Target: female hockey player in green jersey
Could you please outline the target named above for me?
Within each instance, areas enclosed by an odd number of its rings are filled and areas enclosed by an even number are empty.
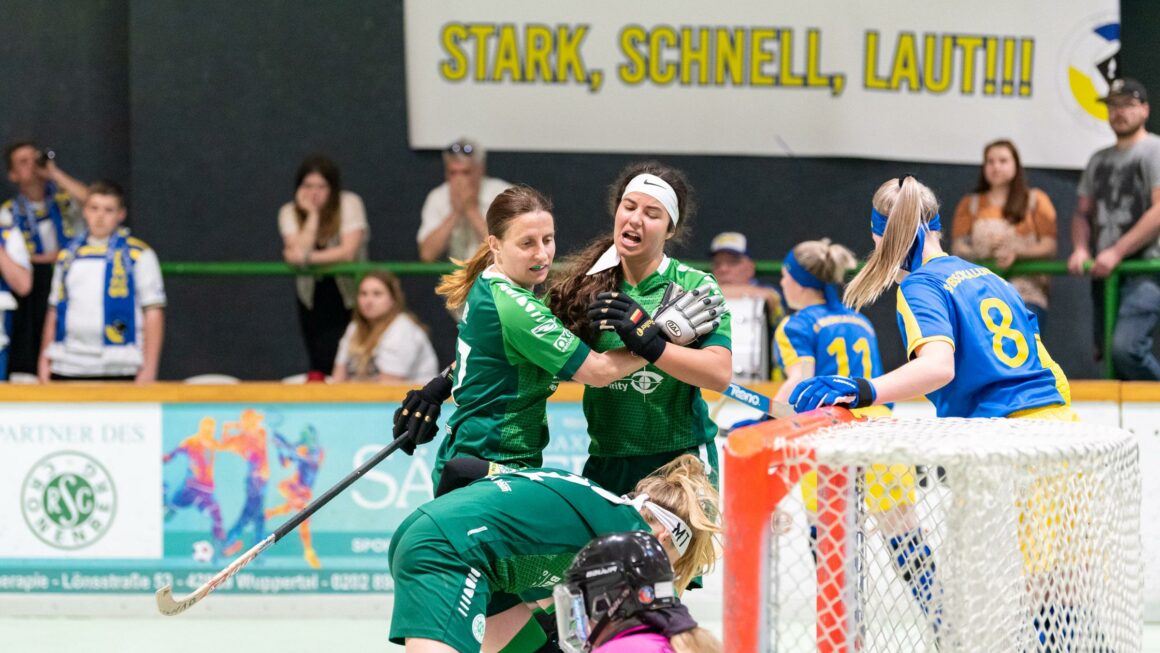
[[[517,185],[498,195],[487,211],[488,237],[473,257],[454,273],[444,277],[437,289],[451,309],[463,309],[457,339],[454,379],[438,377],[421,390],[411,392],[396,417],[396,437],[418,421],[424,428],[414,437],[414,445],[433,439],[436,408],[451,392],[458,407],[448,423],[450,433],[438,450],[433,477],[439,495],[456,484],[440,484],[447,461],[458,458],[476,458],[510,467],[539,467],[542,463],[542,452],[548,441],[545,400],[556,390],[558,379],[573,380],[592,386],[603,386],[642,368],[644,361],[622,349],[597,353],[568,330],[531,291],[546,280],[556,247],[551,201],[533,188]],[[690,320],[715,310],[704,303],[686,301],[661,314],[693,329]]]
[[[677,334],[657,310],[674,290],[715,298],[722,296],[713,275],[691,268],[664,253],[667,243],[685,238],[694,209],[690,187],[683,172],[655,161],[630,164],[610,188],[609,208],[613,218],[613,232],[590,243],[549,289],[549,305],[567,328],[583,337],[594,350],[607,351],[624,345],[648,361],[648,367],[605,387],[586,387],[583,402],[591,444],[583,474],[614,492],[626,492],[655,468],[683,453],[696,453],[712,470],[716,481],[717,458],[714,441],[717,432],[699,388],[724,391],[732,376],[730,319],[725,309],[715,309],[716,330],[702,329],[693,334],[682,328]]]
[[[633,495],[620,498],[586,479],[554,469],[527,469],[487,477],[421,506],[399,526],[390,543],[389,558],[395,585],[390,639],[413,653],[537,650],[544,641],[543,630],[527,628],[533,611],[518,598],[522,595],[542,596],[542,592],[561,582],[576,553],[597,535],[638,530],[650,532],[663,544],[675,571],[674,586],[679,593],[692,578],[709,570],[717,557],[716,545],[718,498],[699,459],[686,454],[638,482]],[[512,641],[518,632],[522,638],[537,632],[540,642]]]

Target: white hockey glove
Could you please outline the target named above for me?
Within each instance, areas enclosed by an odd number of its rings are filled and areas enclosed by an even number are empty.
[[[667,297],[658,309],[654,317],[655,323],[660,327],[662,337],[673,344],[688,345],[700,337],[717,329],[720,325],[721,317],[728,312],[728,308],[723,306],[724,298],[720,292],[713,294],[711,285],[707,284],[687,292],[683,291],[677,284],[673,283],[666,292]]]

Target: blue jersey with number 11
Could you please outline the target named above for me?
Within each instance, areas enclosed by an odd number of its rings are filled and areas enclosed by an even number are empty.
[[[869,377],[880,376],[883,372],[875,330],[865,316],[844,306],[832,306],[825,304],[816,304],[804,308],[782,320],[775,333],[774,340],[778,361],[788,375],[789,369],[802,362],[813,360],[815,376],[830,375]]]
[[[927,395],[935,405],[939,417],[1003,417],[1022,410],[1070,403],[1070,391],[1066,378],[1040,341],[1037,322],[1013,287],[986,268],[953,256],[934,257],[902,281],[898,293],[897,317],[909,358],[923,344],[934,341],[948,342],[954,347],[955,377],[949,384]]]

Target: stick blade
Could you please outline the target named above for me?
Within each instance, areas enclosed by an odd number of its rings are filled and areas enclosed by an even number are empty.
[[[167,585],[156,591],[155,596],[158,609],[163,615],[174,616],[183,612],[198,602],[235,574],[276,541],[276,534],[271,534],[236,559],[227,567],[219,572],[211,579],[191,593],[178,599],[172,598],[172,585]]]

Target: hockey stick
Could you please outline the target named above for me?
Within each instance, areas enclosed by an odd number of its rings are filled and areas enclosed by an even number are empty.
[[[796,411],[787,403],[776,401],[756,391],[732,382],[722,394],[726,397],[747,405],[775,418],[786,418],[796,415]]]
[[[188,595],[177,598],[172,597],[172,585],[167,585],[156,591],[156,600],[159,611],[166,616],[174,616],[183,612],[201,600],[223,583],[236,574],[265,550],[296,529],[301,523],[402,446],[409,437],[405,434],[390,443],[371,458],[317,498],[275,531],[236,559],[212,578]]]

